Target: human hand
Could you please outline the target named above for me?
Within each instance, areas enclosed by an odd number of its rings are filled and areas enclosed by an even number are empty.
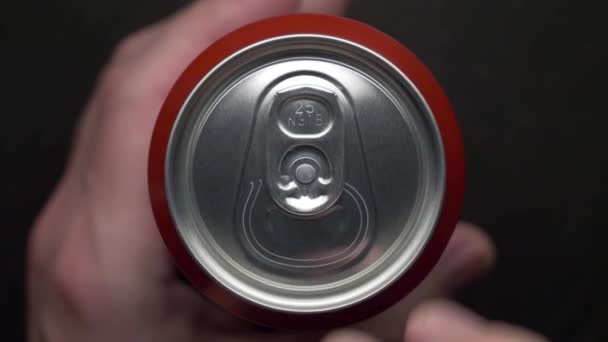
[[[170,18],[131,36],[122,42],[102,75],[77,129],[73,150],[64,175],[35,225],[29,244],[28,297],[29,341],[200,341],[205,340],[256,341],[310,340],[321,337],[325,332],[266,332],[213,306],[178,278],[170,257],[156,229],[149,202],[146,178],[147,154],[155,118],[170,88],[184,67],[201,51],[216,39],[239,26],[265,17],[302,11],[340,14],[346,5],[345,0],[199,0]],[[489,267],[493,259],[493,246],[477,228],[462,223],[457,229],[441,261],[422,285],[403,301],[384,313],[352,327],[381,339],[401,339],[408,311],[422,299],[447,293]]]

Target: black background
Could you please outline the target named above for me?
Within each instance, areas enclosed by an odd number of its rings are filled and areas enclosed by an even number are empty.
[[[459,295],[461,300],[488,317],[517,323],[542,332],[555,341],[604,341],[608,324],[608,258],[606,212],[608,208],[608,161],[606,93],[608,28],[599,2],[577,1],[397,0],[354,1],[347,15],[384,30],[408,46],[429,66],[449,94],[463,130],[468,168],[464,218],[484,226],[498,245],[497,269]],[[120,37],[168,14],[187,1],[133,0],[62,0],[38,1],[0,2],[0,65],[1,75],[0,158],[2,243],[0,253],[2,326],[5,341],[23,340],[25,243],[30,225],[63,170],[74,124],[91,90],[95,77]]]

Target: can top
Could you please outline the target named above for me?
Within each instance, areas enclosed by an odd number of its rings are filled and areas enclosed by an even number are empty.
[[[341,324],[378,312],[411,290],[426,275],[441,253],[456,222],[462,201],[463,155],[458,129],[444,94],[423,65],[405,48],[379,31],[348,19],[314,15],[300,15],[274,18],[249,25],[226,36],[203,52],[180,77],[162,108],[152,139],[149,174],[152,204],[161,233],[186,276],[211,299],[239,315],[263,324],[290,326]],[[297,317],[297,323],[286,323],[286,317]]]

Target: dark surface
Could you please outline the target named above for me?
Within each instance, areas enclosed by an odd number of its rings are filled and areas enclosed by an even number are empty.
[[[608,144],[604,141],[608,112],[604,106],[606,94],[608,28],[598,2],[549,0],[492,2],[484,0],[446,1],[387,1],[355,1],[348,15],[386,31],[411,48],[436,74],[452,101],[462,126],[467,150],[468,174],[464,218],[484,226],[496,241],[499,251],[497,269],[460,295],[462,301],[491,318],[514,322],[540,331],[556,341],[605,341],[608,322],[608,255],[605,213],[608,208]],[[0,175],[4,182],[0,211],[5,230],[1,252],[3,324],[5,341],[23,339],[24,249],[29,226],[60,176],[71,139],[71,131],[98,72],[120,37],[171,12],[181,1],[106,0],[84,1],[57,0],[53,1],[5,1],[0,4],[2,103],[0,150]]]

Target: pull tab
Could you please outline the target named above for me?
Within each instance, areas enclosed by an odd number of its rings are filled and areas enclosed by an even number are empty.
[[[267,130],[266,143],[266,178],[271,196],[280,207],[295,215],[312,215],[320,213],[332,206],[341,195],[344,185],[344,118],[335,93],[318,85],[301,85],[279,90],[274,96],[265,125]]]

